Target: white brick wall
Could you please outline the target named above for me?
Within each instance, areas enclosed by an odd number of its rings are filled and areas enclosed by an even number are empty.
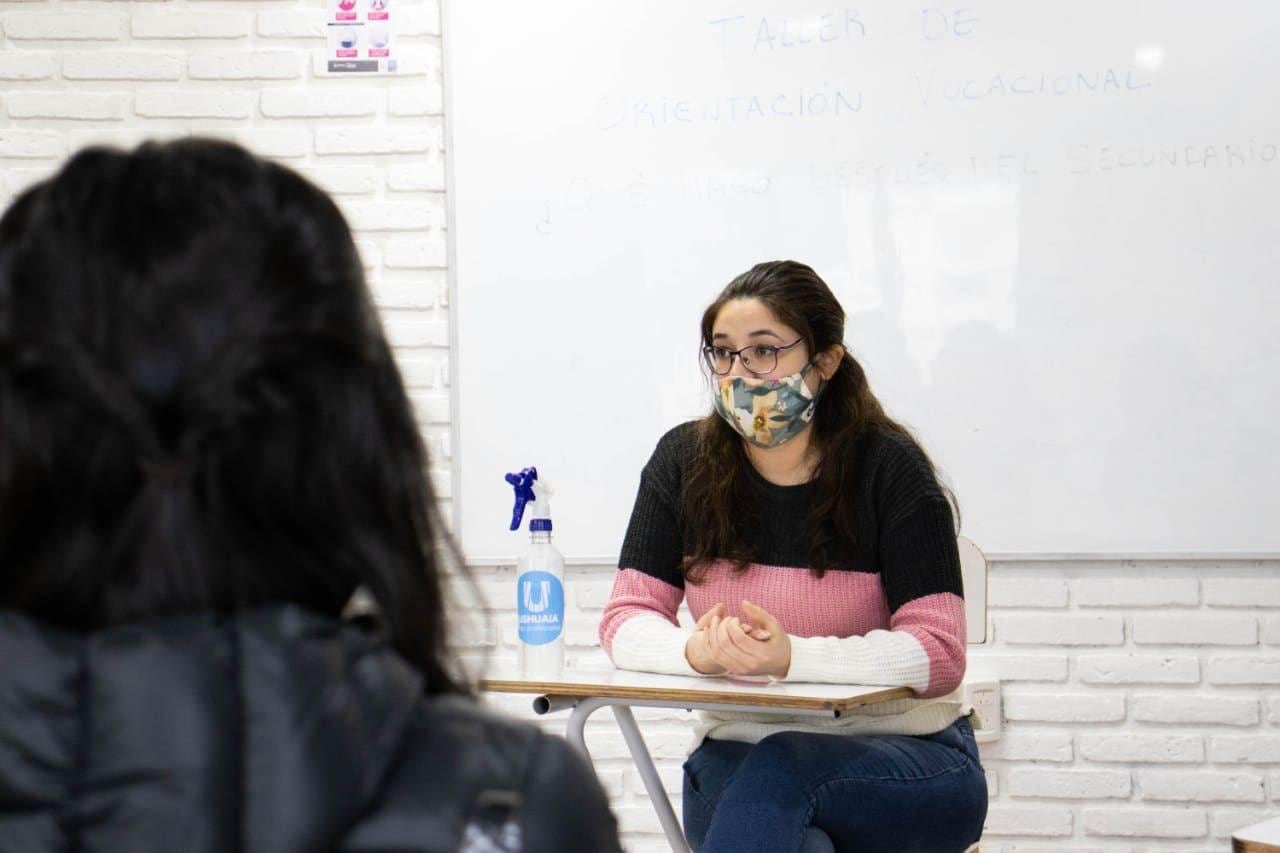
[[[1007,616],[1001,625],[1005,642],[1011,645],[1102,646],[1118,646],[1124,642],[1124,625],[1122,616],[1114,613],[1079,615],[1037,614],[1013,615]]]
[[[1267,629],[1276,618],[1276,563],[1118,563],[993,565],[990,578],[993,639],[989,646],[970,650],[971,666],[1000,673],[1004,692],[1005,733],[1001,741],[982,746],[984,764],[998,784],[982,848],[1006,850],[1222,850],[1233,830],[1280,812],[1280,655],[1267,645]],[[1027,599],[1027,590],[1046,591],[1058,612],[1047,614],[1042,603]],[[1095,620],[1108,613],[1123,623],[1119,640]],[[1101,638],[1116,645],[1095,649]]]
[[[1009,794],[1018,797],[1036,797],[1058,799],[1082,799],[1086,800],[1115,798],[1128,799],[1132,788],[1130,772],[1121,770],[1069,770],[1021,767],[1010,769],[1007,777]]]
[[[78,9],[66,8],[56,12],[28,11],[19,6],[7,3],[3,20],[4,35],[8,40],[37,42],[60,41],[112,41],[124,38],[128,31],[128,15],[120,13],[105,13],[88,11],[91,7]]]
[[[1173,616],[1141,614],[1132,617],[1132,638],[1134,643],[1141,646],[1156,645],[1222,645],[1257,646],[1259,641],[1258,624],[1256,618],[1233,615],[1227,616],[1204,616],[1195,620],[1188,620],[1178,614]]]
[[[1080,655],[1075,662],[1079,680],[1087,684],[1197,684],[1200,678],[1200,662],[1197,657],[1189,655],[1124,654],[1120,655]]]
[[[1206,580],[1204,584],[1204,598],[1207,605],[1225,607],[1255,608],[1264,607],[1273,608],[1280,607],[1280,579],[1272,578],[1220,578]]]
[[[52,3],[0,2],[0,202],[53,170],[69,152],[93,141],[129,145],[148,137],[198,133],[225,136],[299,169],[333,193],[355,227],[360,251],[433,456],[433,480],[449,499],[449,374],[441,40],[438,0],[400,0],[402,72],[379,79],[328,78],[323,73],[323,2],[298,0],[242,0],[233,4],[166,2],[105,4],[80,0]],[[990,577],[991,643],[971,651],[971,666],[1002,678],[1005,695],[1004,737],[982,747],[992,801],[982,849],[1010,853],[1222,850],[1232,830],[1280,810],[1280,564],[1127,562],[1079,564],[995,564]],[[632,851],[664,850],[659,827],[609,714],[600,714],[587,733]],[[462,650],[512,658],[511,567],[477,569],[490,621],[473,612],[454,629]],[[571,567],[568,582],[570,656],[589,655],[612,569]],[[689,722],[685,712],[638,712],[666,787],[677,801]],[[513,714],[531,718],[527,698],[500,697],[494,703]],[[563,717],[541,723],[560,731]]]
[[[1136,775],[1144,799],[1156,801],[1227,802],[1265,802],[1266,796],[1264,776],[1259,773],[1191,773],[1183,771],[1151,771],[1139,770]]]
[[[1101,693],[1097,691],[1064,693],[1060,690],[1047,691],[1039,688],[1034,692],[1027,692],[1012,685],[1004,689],[1003,718],[1012,721],[1043,722],[1113,722],[1125,719],[1125,696],[1118,693]]]
[[[69,52],[62,55],[62,77],[66,80],[107,81],[138,80],[175,81],[181,80],[184,56],[180,53],[103,51],[94,53],[80,52]],[[196,57],[188,58],[188,75],[195,80]],[[51,65],[56,69],[56,63],[50,58]]]
[[[1174,724],[1252,726],[1259,723],[1259,700],[1253,696],[1235,696],[1218,693],[1211,695],[1188,695],[1184,693],[1154,693],[1136,692],[1131,698],[1132,718],[1138,722]]]
[[[1197,811],[1167,808],[1146,807],[1142,809],[1106,808],[1084,808],[1082,812],[1085,836],[1119,837],[1152,839],[1200,839],[1205,837],[1207,829],[1206,813]]]
[[[227,5],[181,2],[110,4],[70,0],[56,4],[0,2],[0,204],[55,169],[66,155],[89,143],[132,145],[147,138],[200,134],[227,137],[301,170],[336,196],[353,224],[364,263],[416,401],[424,406],[421,416],[433,462],[433,478],[448,496],[448,332],[446,291],[440,16],[438,0],[402,0],[396,11],[404,18],[396,43],[406,58],[398,75],[380,78],[328,77],[323,71],[324,3],[319,0],[255,0]]]

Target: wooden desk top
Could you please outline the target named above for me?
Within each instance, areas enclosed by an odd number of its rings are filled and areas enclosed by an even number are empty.
[[[1237,830],[1232,836],[1233,853],[1280,853],[1280,817]]]
[[[591,697],[659,701],[677,708],[681,701],[741,705],[783,710],[788,709],[841,712],[865,705],[912,696],[910,688],[860,685],[785,683],[718,677],[678,676],[620,670],[608,665],[590,665],[566,668],[557,680],[533,680],[521,678],[516,666],[495,661],[484,670],[480,688],[487,692],[520,693],[575,698]]]

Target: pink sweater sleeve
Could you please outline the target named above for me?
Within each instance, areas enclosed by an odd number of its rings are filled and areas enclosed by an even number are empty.
[[[598,629],[601,645],[617,667],[628,669],[686,675],[699,675],[688,663],[684,650],[689,633],[679,626],[677,613],[683,594],[681,590],[638,570],[622,568],[616,573],[612,590]]]
[[[960,685],[966,669],[966,634],[965,611],[963,599],[951,593],[937,593],[909,601],[891,615],[891,631],[907,633],[920,644],[928,661],[928,680],[924,688],[917,691],[921,697],[928,698],[948,694]]]
[[[625,621],[638,614],[656,614],[674,626],[678,627],[677,611],[683,596],[680,590],[653,577],[633,569],[620,569],[615,576],[614,583],[598,629],[600,642],[606,653],[612,654],[612,644],[617,631]]]

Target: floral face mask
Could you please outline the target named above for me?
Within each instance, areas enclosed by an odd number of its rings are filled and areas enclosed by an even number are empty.
[[[713,395],[713,404],[716,410],[745,440],[758,447],[769,448],[783,444],[804,430],[812,420],[818,399],[824,386],[820,386],[817,394],[812,393],[804,380],[805,375],[813,365],[809,364],[799,372],[781,379],[763,379],[741,376],[719,376]]]

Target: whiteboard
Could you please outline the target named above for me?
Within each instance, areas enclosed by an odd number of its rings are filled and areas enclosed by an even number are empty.
[[[444,5],[454,321],[455,512],[463,550],[473,561],[511,559],[525,538],[507,531],[511,499],[502,473],[535,464],[553,486],[557,541],[570,558],[610,560],[618,553],[642,467],[664,430],[711,410],[697,361],[700,312],[732,277],[761,260],[791,258],[810,263],[829,283],[848,312],[846,339],[890,413],[911,426],[959,497],[966,534],[991,555],[1264,555],[1280,553],[1278,340],[1272,329],[1280,315],[1280,113],[1273,96],[1280,81],[1280,5],[1264,2],[971,2],[962,10],[878,1],[847,7],[804,2],[452,2]]]

